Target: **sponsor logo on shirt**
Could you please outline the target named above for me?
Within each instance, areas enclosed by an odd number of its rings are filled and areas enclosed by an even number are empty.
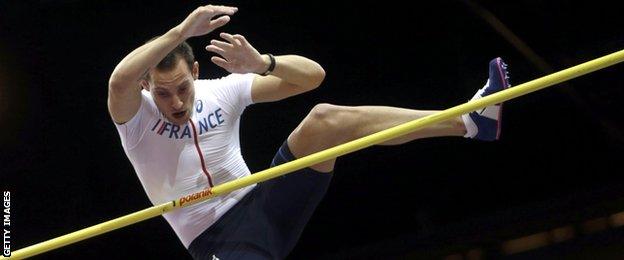
[[[204,198],[213,194],[210,188],[209,189],[203,190],[190,195],[188,195],[179,199],[179,205],[182,206],[185,204],[190,203],[192,203],[200,199]]]

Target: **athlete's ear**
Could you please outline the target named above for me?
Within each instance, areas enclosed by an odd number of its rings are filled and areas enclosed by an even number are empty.
[[[139,83],[141,87],[147,91],[151,90],[148,88],[150,87],[149,82],[145,79],[141,79]]]
[[[199,64],[196,60],[193,64],[192,73],[194,80],[197,80],[199,75]]]

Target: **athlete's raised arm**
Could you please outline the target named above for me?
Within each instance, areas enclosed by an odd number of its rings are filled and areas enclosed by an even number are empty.
[[[221,33],[220,37],[226,41],[212,40],[205,49],[220,55],[211,58],[212,62],[232,73],[254,73],[259,74],[253,81],[251,93],[253,101],[256,103],[276,101],[312,90],[319,86],[322,82],[325,76],[325,71],[318,63],[310,59],[297,55],[290,55],[274,56],[270,54],[261,55],[249,42],[244,36],[236,34]]]
[[[124,123],[131,119],[139,109],[141,100],[141,82],[147,74],[153,68],[171,51],[178,45],[190,37],[205,35],[229,22],[230,18],[229,15],[233,15],[237,11],[236,7],[207,5],[199,7],[189,14],[183,22],[171,29],[163,35],[147,43],[136,49],[129,54],[117,65],[109,79],[108,106],[112,119],[117,123]]]

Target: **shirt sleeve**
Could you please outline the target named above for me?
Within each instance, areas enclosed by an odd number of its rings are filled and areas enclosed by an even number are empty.
[[[222,102],[231,107],[231,109],[241,115],[245,108],[253,103],[251,95],[251,89],[253,81],[256,75],[252,73],[246,74],[231,74],[225,77],[215,80],[215,93]]]
[[[128,150],[132,150],[139,143],[142,138],[148,127],[149,122],[158,115],[158,111],[154,103],[148,93],[143,90],[141,97],[141,104],[139,109],[135,115],[126,123],[120,124],[114,123],[119,133],[123,147]]]

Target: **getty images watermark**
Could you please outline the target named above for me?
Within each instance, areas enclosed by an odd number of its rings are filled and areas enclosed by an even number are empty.
[[[3,254],[1,254],[5,257],[11,257],[10,228],[11,223],[10,220],[10,191],[4,191],[3,194],[3,250]]]

